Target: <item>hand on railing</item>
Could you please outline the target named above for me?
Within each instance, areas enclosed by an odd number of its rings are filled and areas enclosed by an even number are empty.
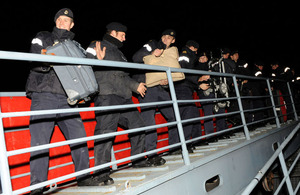
[[[146,84],[144,83],[140,83],[137,89],[137,91],[143,98],[145,96],[147,88],[146,89]]]

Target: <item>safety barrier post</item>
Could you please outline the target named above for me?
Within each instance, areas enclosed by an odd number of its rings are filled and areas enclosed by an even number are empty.
[[[187,148],[185,141],[185,138],[181,121],[181,119],[178,104],[175,91],[174,85],[172,79],[171,71],[169,67],[167,71],[166,70],[169,86],[170,90],[171,98],[173,102],[174,113],[176,118],[178,130],[178,132],[182,148],[182,152],[183,158],[185,165],[190,165],[190,161]]]
[[[281,126],[280,123],[276,110],[274,99],[270,83],[269,79],[266,80],[269,93],[271,102],[273,109],[274,114],[277,127],[278,128],[282,127]]]
[[[293,191],[293,189],[289,174],[285,161],[285,159],[283,155],[282,151],[281,151],[278,156],[279,158],[280,163],[281,167],[283,173],[285,178],[286,178],[286,181],[285,181],[288,191],[290,195],[294,194]]]
[[[111,162],[117,161],[116,160],[116,159],[114,151],[114,147],[112,147],[111,150]],[[113,164],[115,165],[112,165],[112,170],[117,170],[118,167],[117,164]]]
[[[239,109],[241,111],[240,114],[242,122],[243,123],[245,136],[247,140],[250,140],[250,136],[249,132],[245,118],[243,107],[242,103],[241,98],[238,87],[236,76],[233,76],[233,81],[236,93]]]
[[[2,194],[3,194],[7,195],[12,194],[12,186],[10,176],[10,172],[8,160],[6,145],[4,131],[3,123],[2,119],[2,115],[1,106],[0,109],[0,172],[1,178]]]
[[[297,111],[296,110],[293,98],[292,93],[289,82],[287,82],[287,84],[290,100],[291,98],[291,102],[293,109],[295,121],[298,121]]]

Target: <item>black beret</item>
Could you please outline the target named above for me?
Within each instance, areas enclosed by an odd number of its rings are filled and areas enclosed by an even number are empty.
[[[206,52],[200,52],[199,55],[199,57],[206,56],[207,56]]]
[[[224,54],[231,53],[231,50],[227,48],[223,48],[221,51],[222,55]]]
[[[257,62],[256,60],[254,64],[258,66],[264,66],[264,62],[263,62],[259,60],[257,60]]]
[[[56,22],[57,19],[62,15],[69,17],[73,19],[74,19],[74,16],[72,11],[68,8],[64,8],[60,10],[56,13],[56,14],[54,18],[54,22]]]
[[[164,31],[163,30],[162,36],[167,35],[173,36],[175,39],[176,35],[176,32],[172,29],[168,29]]]
[[[189,46],[193,46],[195,48],[199,48],[199,44],[195,41],[193,40],[189,40],[188,42],[187,40],[186,46],[191,47]]]
[[[126,32],[127,31],[127,27],[124,25],[120,23],[116,22],[112,22],[110,23],[106,26],[107,30],[113,30],[122,32]]]
[[[239,54],[239,51],[238,50],[234,50],[233,51],[232,50],[230,54],[231,56],[237,53]]]

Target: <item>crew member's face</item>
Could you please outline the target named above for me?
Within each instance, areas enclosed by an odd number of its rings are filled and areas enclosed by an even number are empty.
[[[274,71],[275,70],[277,69],[279,65],[271,65],[271,67]]]
[[[162,42],[167,46],[167,48],[173,43],[175,43],[175,38],[173,36],[167,35],[163,35],[161,38]]]
[[[260,69],[258,70],[263,70],[263,66],[256,66]]]
[[[189,49],[197,54],[198,48],[193,47],[195,46],[190,46]]]
[[[208,60],[207,56],[202,56],[199,58],[199,62],[202,63],[206,63]]]
[[[239,55],[240,54],[236,53],[232,55],[231,58],[233,61],[237,62],[238,58],[239,60]]]
[[[226,59],[228,59],[230,54],[228,53],[224,54],[223,53],[223,58]]]
[[[56,23],[56,27],[59,29],[63,29],[69,31],[73,28],[74,24],[73,19],[69,18],[71,17],[63,16],[64,15],[60,16],[61,17],[57,18]]]
[[[113,30],[111,33],[111,37],[112,36],[120,41],[120,42],[124,42],[126,40],[125,35],[126,37],[126,33],[125,32],[117,31]]]

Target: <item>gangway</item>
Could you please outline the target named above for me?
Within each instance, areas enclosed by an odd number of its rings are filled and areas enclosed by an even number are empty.
[[[53,194],[188,194],[239,194],[251,181],[276,150],[275,146],[283,142],[299,123],[295,105],[292,99],[293,113],[287,113],[292,115],[292,120],[280,121],[276,108],[285,107],[284,103],[279,105],[275,103],[269,79],[265,78],[256,78],[238,75],[181,69],[120,62],[102,61],[90,59],[74,59],[69,57],[49,56],[16,52],[10,52],[0,51],[0,59],[75,64],[128,68],[133,68],[166,72],[169,80],[170,93],[172,98],[170,101],[130,105],[121,105],[105,107],[87,107],[55,110],[29,111],[30,100],[26,99],[25,93],[1,93],[0,132],[0,160],[0,167],[2,194],[23,194],[40,187],[46,186],[51,189],[44,193]],[[68,144],[86,141],[91,149],[93,140],[108,137],[125,136],[129,133],[143,132],[148,129],[159,128],[166,128],[171,125],[177,125],[181,142],[173,145],[163,144],[155,150],[132,156],[126,156],[118,157],[118,153],[130,150],[130,145],[124,145],[118,149],[114,148],[112,161],[108,163],[77,172],[67,172],[68,166],[72,166],[70,159],[59,164],[53,164],[50,168],[49,173],[55,169],[59,169],[47,181],[39,184],[14,187],[21,181],[28,180],[30,173],[27,162],[21,160],[18,164],[14,164],[14,157],[21,155],[27,155],[33,151],[48,148],[54,149],[58,147],[68,148]],[[193,119],[181,120],[178,110],[178,104],[190,102],[200,103],[204,100],[177,100],[170,72],[181,72],[193,74],[209,74],[213,76],[223,76],[232,78],[236,92],[236,97],[214,99],[210,101],[222,101],[227,100],[236,101],[239,107],[238,111],[210,116],[203,116]],[[28,133],[29,116],[53,113],[69,113],[72,112],[80,112],[85,124],[88,137],[72,140],[58,139],[49,144],[31,148],[25,144],[9,148],[9,144],[19,142],[14,136],[10,137],[10,133]],[[92,113],[97,110],[127,109],[136,107],[149,106],[159,104],[170,104],[174,109],[177,121],[160,123],[156,125],[101,135],[94,136],[92,131],[95,123]],[[247,123],[243,114],[254,110],[243,110],[242,98],[254,98],[256,97],[242,97],[237,87],[237,78],[252,79],[261,79],[266,82],[269,90],[269,96],[255,98],[270,98],[271,105],[257,110],[271,110],[274,115],[257,122],[268,121],[267,125],[249,131],[248,127],[256,122]],[[184,139],[182,124],[194,121],[198,121],[208,118],[223,117],[233,115],[239,115],[243,124],[222,131],[189,140]],[[72,178],[82,174],[101,169],[108,166],[112,166],[115,184],[110,186],[84,187],[77,187],[76,183],[72,183]],[[158,167],[134,169],[130,167],[130,160],[158,152],[168,161],[165,165]],[[236,130],[235,136],[204,146],[197,146],[192,154],[188,154],[186,144]],[[299,149],[300,137],[297,132],[284,151],[284,157],[287,158]],[[167,155],[167,150],[176,147],[181,147],[183,155]],[[4,110],[10,101],[14,102],[21,99],[16,109]],[[27,171],[23,171],[16,173],[11,169],[24,165]],[[292,97],[289,83],[286,83],[290,93],[288,97]],[[58,153],[58,158],[69,154]],[[92,150],[89,158],[93,162]],[[167,141],[165,137],[160,142]],[[14,123],[14,127],[7,125]],[[25,138],[22,142],[29,142]],[[61,175],[64,171],[68,173]],[[3,98],[8,102],[4,103]]]
[[[114,186],[100,187],[63,187],[55,189],[50,193],[61,195],[67,195],[71,193],[88,193],[118,194],[217,194],[239,194],[242,186],[246,186],[251,180],[273,152],[273,144],[278,142],[278,136],[283,138],[291,131],[290,127],[294,127],[297,123],[289,121],[282,127],[284,132],[277,129],[276,125],[268,125],[262,128],[259,128],[250,133],[251,141],[245,142],[246,138],[243,132],[237,133],[229,139],[220,140],[215,143],[211,143],[207,146],[202,146],[196,147],[193,154],[189,154],[192,163],[188,167],[183,164],[182,155],[164,156],[168,163],[160,167],[134,169],[132,168],[122,168],[111,175],[115,182]],[[294,142],[300,142],[299,135]],[[262,146],[265,151],[258,152]],[[289,148],[290,152],[296,148]]]

